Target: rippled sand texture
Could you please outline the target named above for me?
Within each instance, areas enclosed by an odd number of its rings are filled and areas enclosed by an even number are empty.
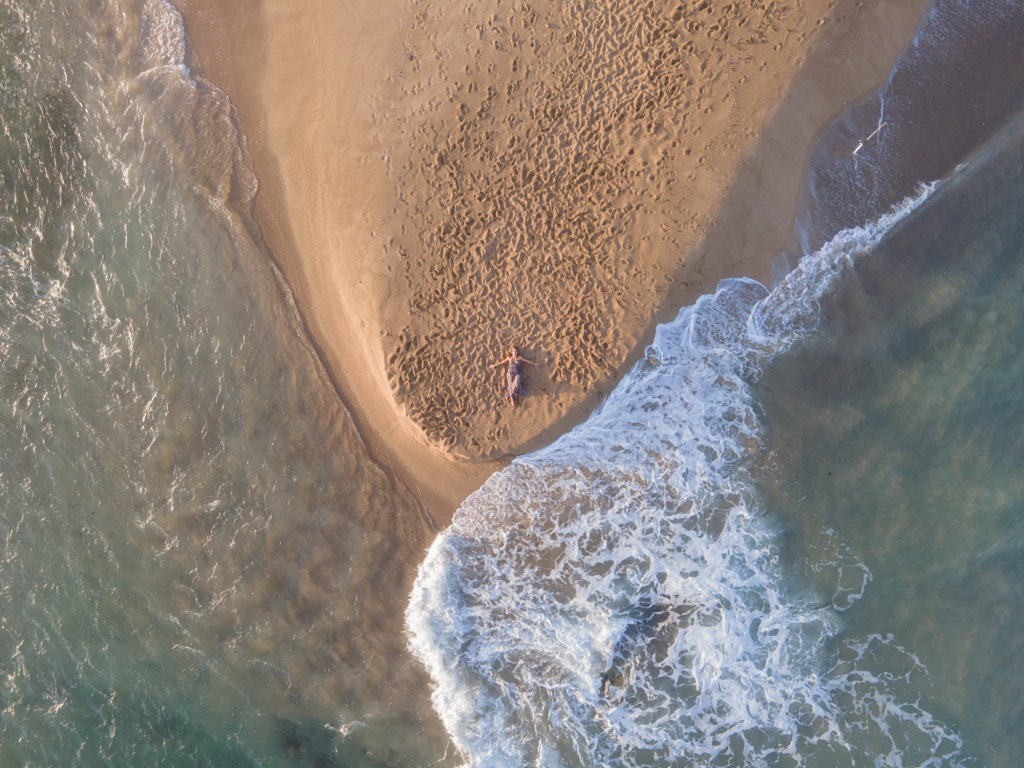
[[[774,2],[712,3],[621,0],[584,7],[576,3],[422,5],[405,38],[404,67],[394,75],[394,106],[378,114],[379,137],[397,193],[380,234],[403,282],[389,310],[404,319],[384,341],[390,378],[399,402],[428,435],[456,453],[479,457],[499,455],[527,442],[540,424],[508,409],[500,398],[504,377],[487,367],[513,342],[541,367],[528,369],[529,409],[567,409],[607,382],[634,349],[673,281],[701,284],[703,273],[698,245],[719,202],[779,93],[779,71],[791,70],[824,20]]]

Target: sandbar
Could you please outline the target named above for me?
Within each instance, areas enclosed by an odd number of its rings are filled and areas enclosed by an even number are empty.
[[[512,456],[541,447],[586,418],[638,358],[657,326],[728,276],[749,276],[768,283],[774,258],[788,248],[808,151],[817,135],[842,109],[878,89],[928,7],[928,0],[808,0],[790,5],[759,0],[561,2],[330,0],[176,0],[186,22],[191,71],[229,95],[259,186],[253,213],[268,250],[289,284],[309,336],[374,456],[416,489],[436,527],[444,527],[461,501]],[[489,368],[514,343],[539,366],[527,370],[528,397],[514,409],[503,402],[503,372]]]

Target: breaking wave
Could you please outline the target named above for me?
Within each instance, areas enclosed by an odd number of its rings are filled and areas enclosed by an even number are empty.
[[[406,616],[411,648],[435,680],[434,706],[471,766],[864,765],[958,765],[961,739],[904,694],[912,678],[928,674],[917,659],[888,636],[840,640],[841,613],[859,599],[871,579],[870,570],[838,541],[832,549],[838,578],[832,595],[806,594],[797,587],[780,558],[778,539],[747,471],[762,439],[751,384],[768,361],[819,325],[820,303],[843,273],[930,196],[930,186],[870,226],[843,231],[770,290],[749,279],[728,280],[659,329],[646,354],[589,420],[544,450],[518,459],[463,503],[450,528],[437,538],[419,572]]]

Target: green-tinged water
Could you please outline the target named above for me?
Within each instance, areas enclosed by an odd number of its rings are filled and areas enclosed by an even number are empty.
[[[1024,149],[1019,134],[933,198],[845,278],[825,307],[828,323],[796,351],[778,359],[759,386],[773,465],[765,483],[770,498],[769,511],[783,521],[787,556],[814,586],[835,581],[835,569],[822,565],[839,546],[864,564],[872,577],[859,601],[841,593],[834,602],[844,610],[841,638],[889,636],[919,663],[907,688],[929,703],[931,712],[962,734],[966,753],[985,766],[1017,766],[1024,746],[1024,468],[1024,176]],[[858,586],[862,575],[853,572],[845,581]]]
[[[431,534],[414,499],[372,460],[298,330],[283,289],[250,233],[244,216],[253,181],[238,163],[238,143],[225,97],[192,81],[182,65],[181,20],[164,4],[1,0],[0,13],[0,766],[331,765],[430,764],[445,753],[443,730],[430,715],[423,675],[405,657],[401,615],[414,561]]]

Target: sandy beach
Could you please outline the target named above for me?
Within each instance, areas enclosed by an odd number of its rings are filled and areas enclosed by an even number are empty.
[[[259,184],[255,215],[267,247],[290,285],[311,339],[376,457],[417,488],[436,525],[444,526],[459,503],[510,456],[545,445],[588,415],[641,353],[655,326],[729,276],[747,275],[767,283],[775,256],[788,248],[806,157],[815,136],[842,109],[879,87],[929,4],[923,0],[815,0],[789,5],[773,2],[607,2],[593,8],[561,3],[287,2],[280,0],[177,0],[186,22],[192,70],[230,95]],[[504,373],[489,368],[512,343],[540,365],[527,371],[528,398],[516,409],[503,404]]]

